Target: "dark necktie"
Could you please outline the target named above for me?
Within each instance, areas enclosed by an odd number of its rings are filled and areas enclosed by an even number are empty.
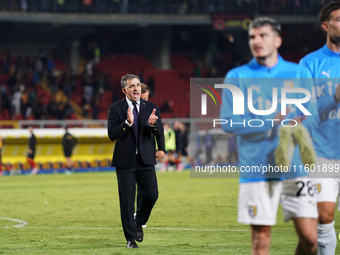
[[[135,102],[132,103],[134,107],[133,109],[134,121],[133,123],[134,127],[134,128],[136,139],[136,143],[137,149],[139,145],[138,140],[138,118],[139,116],[137,108],[137,103]]]

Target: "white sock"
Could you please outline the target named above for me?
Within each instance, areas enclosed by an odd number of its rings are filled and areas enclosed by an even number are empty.
[[[328,224],[319,224],[319,222],[317,226],[318,232],[318,239],[317,237],[318,245],[318,254],[321,255],[334,255],[336,247],[337,241],[336,235],[334,227],[334,220],[332,223]]]

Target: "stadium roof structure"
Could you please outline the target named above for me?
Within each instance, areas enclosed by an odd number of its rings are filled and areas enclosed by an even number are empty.
[[[81,24],[104,25],[138,25],[142,26],[153,25],[212,25],[213,23],[210,15],[206,14],[192,14],[188,15],[168,14],[167,15],[161,14],[98,14],[76,13],[53,13],[29,12],[11,11],[13,12],[0,11],[0,21],[15,22],[41,23],[62,24]],[[265,15],[275,19],[282,24],[319,24],[318,16],[290,15]]]
[[[25,12],[27,13],[19,12],[0,12],[0,21],[19,22],[50,23],[73,24],[82,24],[105,25],[178,25],[210,25],[212,22],[209,15],[200,14],[190,15],[182,15],[142,14],[97,14],[71,13],[57,13]]]

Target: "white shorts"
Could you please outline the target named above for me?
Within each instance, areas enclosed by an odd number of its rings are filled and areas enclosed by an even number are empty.
[[[313,218],[317,218],[318,216],[313,186],[312,182],[307,178],[298,178],[290,180],[265,182],[265,181],[258,182],[242,183],[241,182],[239,190],[238,211],[238,222],[250,225],[266,225],[271,226],[276,224],[277,215],[277,211],[280,201],[283,208],[284,220],[288,221],[292,218],[300,217]]]
[[[314,184],[316,196],[317,203],[322,202],[332,202],[336,203],[339,191],[340,179],[340,178],[313,178],[312,180]],[[319,166],[327,165],[331,165],[340,164],[340,160],[332,160],[324,158],[318,157],[316,159],[316,165],[321,165]],[[339,207],[340,203],[338,203],[338,210],[340,209]]]
[[[314,190],[314,186],[312,180],[308,178],[297,178],[295,179],[284,180],[283,183],[281,199],[281,203],[283,210],[284,221],[288,221],[292,218],[313,218],[317,219],[318,215],[316,197]]]

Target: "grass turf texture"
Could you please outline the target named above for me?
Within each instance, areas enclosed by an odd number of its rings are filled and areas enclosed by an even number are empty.
[[[14,228],[18,223],[12,221],[0,219],[0,254],[182,254],[250,254],[250,235],[249,226],[236,223],[238,184],[238,179],[191,179],[189,171],[158,173],[159,189],[160,195],[146,228],[144,228],[145,237],[143,242],[139,244],[140,249],[127,249],[120,221],[118,194],[116,176],[114,172],[75,174],[70,176],[64,175],[48,175],[4,177],[0,179],[0,217],[25,220],[28,224],[21,228]],[[278,221],[272,232],[271,254],[293,254],[297,238],[291,222],[285,224],[282,219],[282,209],[278,214]],[[340,221],[336,221],[336,229],[340,231]],[[336,212],[336,219],[340,219],[340,213]],[[336,253],[340,252],[339,246]]]

